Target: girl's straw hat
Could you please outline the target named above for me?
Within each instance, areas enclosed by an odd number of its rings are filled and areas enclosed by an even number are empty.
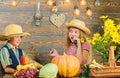
[[[0,40],[4,41],[7,40],[12,37],[21,36],[29,36],[30,34],[26,32],[24,32],[22,31],[22,27],[19,25],[13,24],[9,24],[5,29],[5,33],[4,34],[0,34]]]
[[[87,34],[90,34],[90,30],[86,27],[84,22],[77,19],[74,19],[72,20],[68,23],[66,23],[67,28],[72,27],[73,27],[77,28],[81,30]]]

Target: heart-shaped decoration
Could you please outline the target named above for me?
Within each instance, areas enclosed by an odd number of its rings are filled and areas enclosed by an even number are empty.
[[[63,14],[54,14],[50,16],[50,20],[55,26],[60,27],[62,24],[63,26],[63,24],[65,21],[65,15]]]

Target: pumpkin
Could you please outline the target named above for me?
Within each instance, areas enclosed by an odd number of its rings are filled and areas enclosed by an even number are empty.
[[[58,67],[58,74],[62,77],[73,77],[78,74],[78,73],[80,69],[80,63],[78,59],[74,56],[70,55],[58,55],[60,56],[55,56],[52,60],[51,62],[54,64],[56,64]]]

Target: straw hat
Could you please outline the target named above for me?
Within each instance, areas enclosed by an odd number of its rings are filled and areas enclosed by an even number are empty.
[[[19,25],[13,24],[9,24],[5,29],[5,33],[4,34],[0,34],[0,40],[4,41],[7,40],[12,37],[19,36],[29,36],[30,34],[26,32],[24,32],[22,31],[22,27]]]
[[[77,19],[74,19],[72,20],[68,23],[66,23],[67,28],[72,27],[73,27],[77,28],[81,30],[87,34],[90,34],[90,31],[86,26],[84,22]]]

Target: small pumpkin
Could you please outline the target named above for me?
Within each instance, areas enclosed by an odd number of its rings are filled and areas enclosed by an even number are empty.
[[[73,77],[78,74],[78,73],[80,69],[80,63],[78,59],[74,56],[70,55],[58,55],[60,56],[55,56],[52,60],[51,62],[54,64],[56,64],[58,67],[58,74],[62,77]]]

